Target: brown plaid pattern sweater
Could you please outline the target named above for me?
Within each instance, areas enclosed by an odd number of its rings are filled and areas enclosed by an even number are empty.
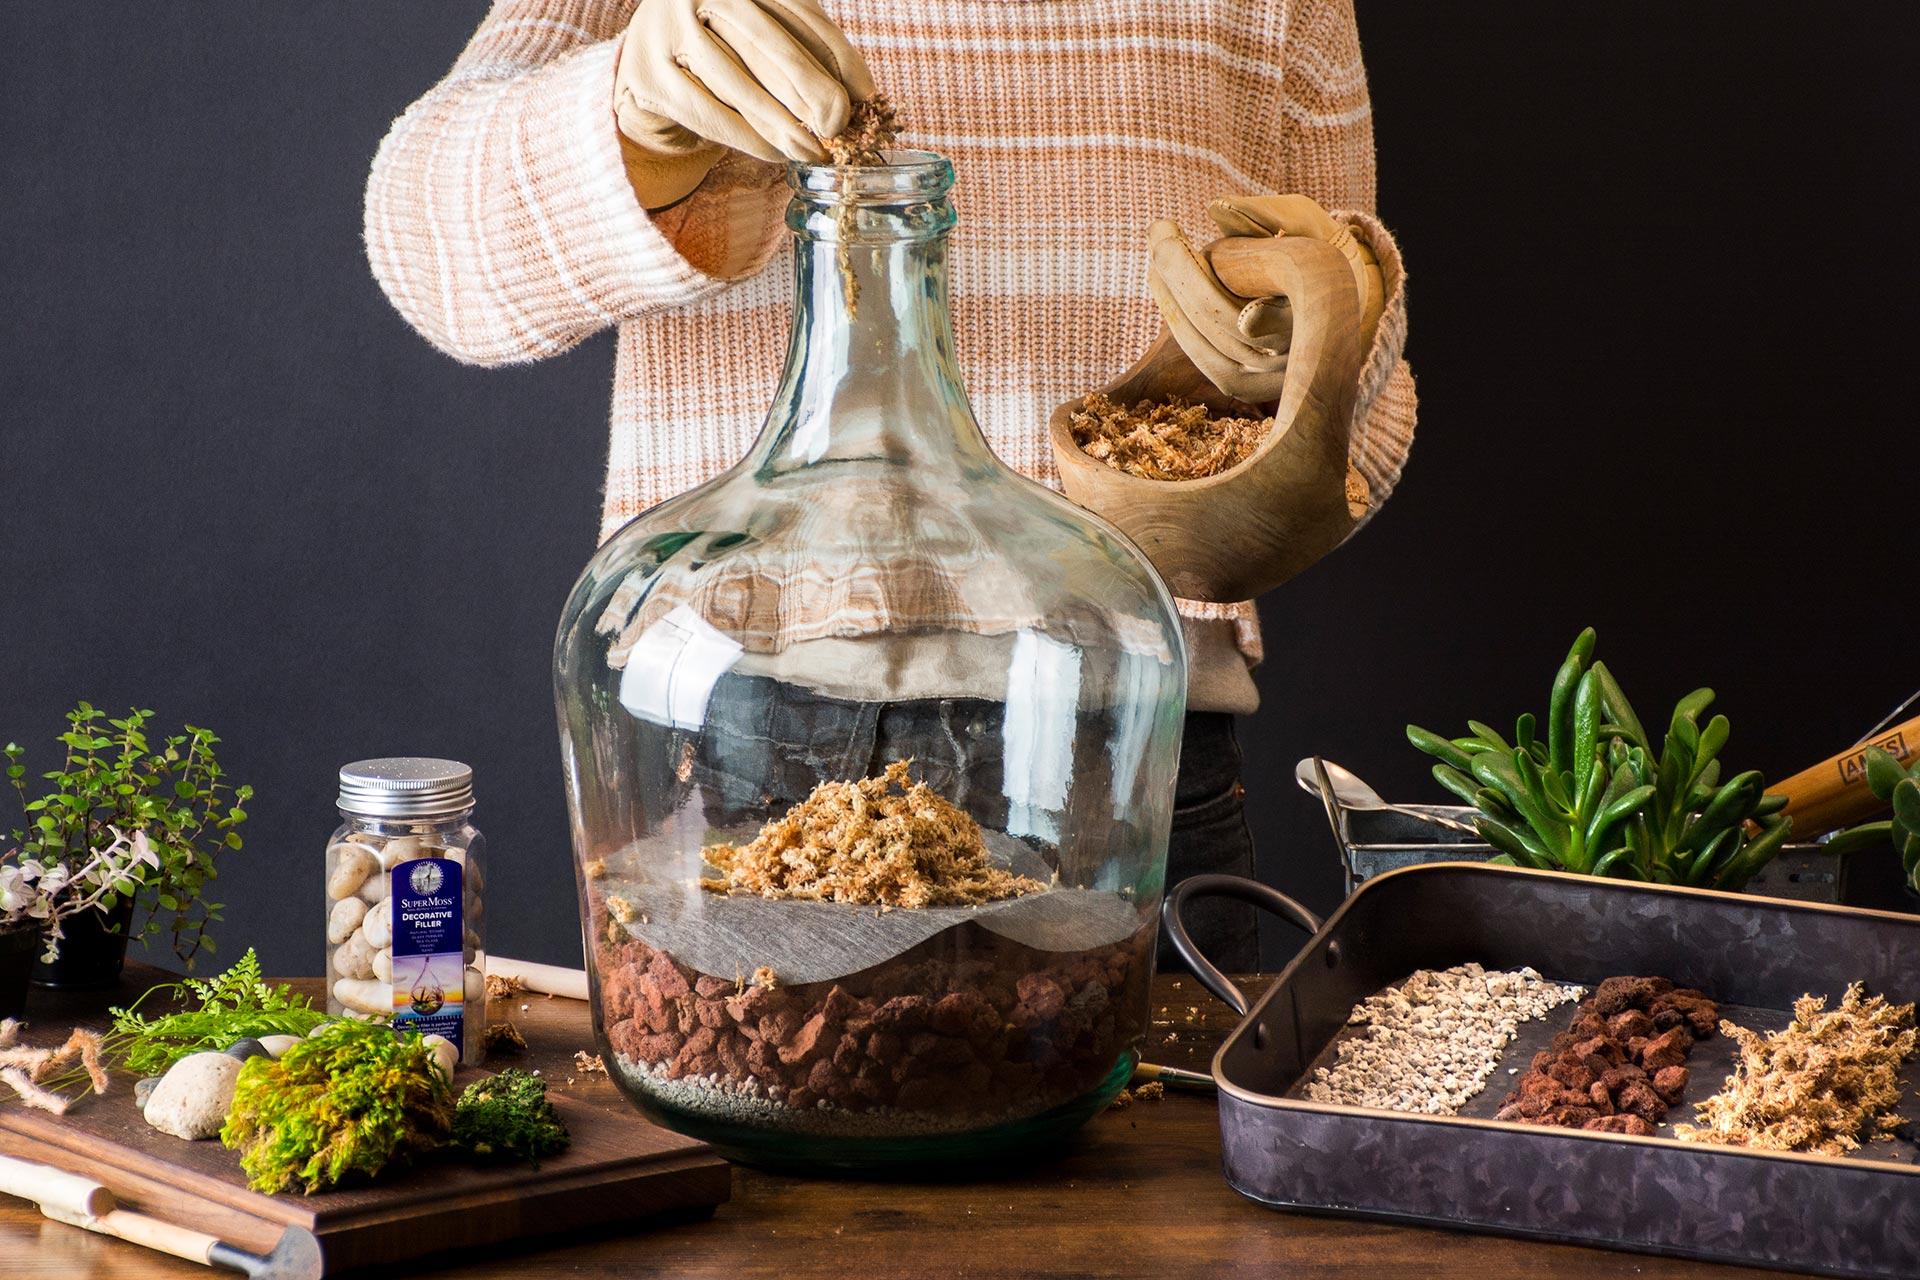
[[[911,143],[948,154],[960,178],[952,253],[956,348],[976,414],[998,456],[1024,473],[1056,486],[1045,428],[1052,405],[1107,381],[1145,350],[1160,322],[1145,286],[1144,227],[1165,215],[1207,239],[1206,202],[1223,194],[1302,191],[1333,211],[1371,245],[1384,269],[1388,304],[1360,388],[1351,455],[1379,501],[1392,492],[1413,439],[1416,393],[1401,353],[1406,332],[1404,276],[1397,247],[1374,217],[1375,172],[1369,99],[1350,0],[825,0],[908,120]],[[447,77],[396,121],[372,165],[364,231],[372,269],[399,312],[439,349],[478,365],[530,361],[561,351],[609,324],[620,327],[602,538],[649,506],[713,477],[741,456],[759,429],[784,353],[792,286],[781,214],[788,195],[779,168],[734,156],[672,210],[648,215],[628,186],[612,106],[614,71],[631,0],[498,0]],[[1192,708],[1249,712],[1256,701],[1246,667],[1261,654],[1253,606],[1183,602],[1192,657]]]

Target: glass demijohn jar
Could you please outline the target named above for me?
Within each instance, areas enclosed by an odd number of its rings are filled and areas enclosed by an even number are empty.
[[[949,163],[930,152],[891,152],[884,166],[790,166],[796,290],[787,362],[762,432],[745,457],[712,482],[648,510],[603,545],[573,590],[556,638],[555,681],[596,1033],[614,1080],[653,1117],[746,1160],[805,1168],[948,1161],[1044,1143],[1096,1114],[1129,1078],[1144,1031],[1185,693],[1185,650],[1171,598],[1139,552],[1108,525],[998,461],[977,425],[956,372],[948,301]],[[776,844],[818,786],[855,812],[829,835],[863,859],[902,833],[939,827],[1024,885],[1014,897],[941,903],[779,893],[717,878],[710,847]],[[776,872],[815,870],[811,846],[788,853]]]
[[[484,838],[471,822],[474,805],[471,768],[455,761],[408,757],[359,761],[340,769],[338,806],[343,822],[329,838],[326,855],[328,1013],[389,1016],[396,1027],[448,1038],[468,1065],[479,1064],[485,1003],[483,922]]]

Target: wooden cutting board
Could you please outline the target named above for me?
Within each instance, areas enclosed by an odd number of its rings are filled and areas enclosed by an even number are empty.
[[[643,1225],[648,1220],[709,1215],[730,1196],[731,1168],[704,1144],[650,1124],[636,1111],[589,1104],[549,1090],[574,1139],[567,1150],[533,1168],[520,1163],[488,1168],[437,1158],[383,1176],[378,1182],[311,1195],[258,1193],[247,1188],[237,1154],[214,1141],[188,1142],[150,1128],[133,1105],[131,1076],[118,1072],[109,1095],[81,1100],[62,1118],[9,1103],[0,1107],[0,1152],[89,1177],[111,1188],[122,1206],[210,1233],[251,1252],[268,1253],[288,1227],[302,1227],[318,1238],[326,1273],[393,1263],[440,1251]],[[29,1006],[29,1041],[41,1043],[75,1025],[104,1026],[102,1016],[74,1016],[75,999],[36,991]],[[148,986],[174,976],[130,964],[127,990],[87,1001],[95,1009],[126,1002]],[[485,1071],[461,1070],[458,1087],[484,1077]]]

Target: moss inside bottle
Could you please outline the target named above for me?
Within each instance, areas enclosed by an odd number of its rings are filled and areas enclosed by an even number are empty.
[[[1185,652],[1171,597],[1138,551],[1111,527],[998,461],[977,424],[955,369],[948,295],[951,166],[930,152],[889,152],[884,166],[792,166],[795,303],[786,367],[756,444],[718,479],[641,514],[600,548],[572,592],[556,639],[555,681],[596,1033],[613,1079],[652,1117],[747,1161],[806,1169],[952,1162],[1047,1145],[1104,1107],[1130,1075],[1144,1031],[1184,701]]]

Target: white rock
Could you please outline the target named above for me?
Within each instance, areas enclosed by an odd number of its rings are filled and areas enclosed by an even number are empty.
[[[187,1056],[174,1064],[152,1091],[143,1113],[148,1123],[160,1131],[191,1140],[215,1137],[223,1126],[232,1103],[237,1077],[243,1064],[239,1060],[221,1052],[203,1052]]]
[[[381,852],[381,865],[384,870],[390,871],[401,863],[416,860],[423,856],[419,839],[413,836],[402,836],[389,841]]]
[[[369,908],[361,898],[350,896],[336,901],[329,914],[327,933],[329,942],[336,945],[346,942],[360,926]]]
[[[389,877],[384,873],[370,875],[359,887],[358,896],[370,905],[378,904],[389,896],[390,890]]]
[[[361,1014],[391,1014],[394,1008],[391,984],[370,979],[364,980],[340,978],[333,983],[332,992],[336,1001],[348,1009]]]
[[[436,1061],[451,1083],[458,1060],[458,1051],[452,1042],[444,1036],[434,1034],[424,1038],[423,1043],[432,1050]]]
[[[372,960],[373,951],[363,929],[356,932],[344,943],[335,949],[333,956],[333,969],[338,976],[350,979],[367,979],[373,977]]]
[[[374,977],[383,982],[391,983],[392,977],[392,954],[390,948],[384,948],[373,953],[371,964]]]
[[[378,869],[379,860],[376,854],[365,846],[354,843],[342,843],[329,850],[334,856],[333,868],[328,878],[327,891],[329,898],[339,900],[354,895],[371,879],[379,879],[372,874]]]
[[[282,1034],[259,1037],[262,1047],[266,1049],[271,1058],[277,1059],[283,1056],[287,1049],[300,1041],[301,1037]]]
[[[367,944],[373,950],[388,948],[392,943],[392,908],[391,899],[385,899],[376,904],[367,912],[361,928]]]
[[[465,971],[464,988],[464,1000],[470,1005],[476,1002],[484,1004],[485,996],[485,982],[483,974],[477,969],[469,968]]]

